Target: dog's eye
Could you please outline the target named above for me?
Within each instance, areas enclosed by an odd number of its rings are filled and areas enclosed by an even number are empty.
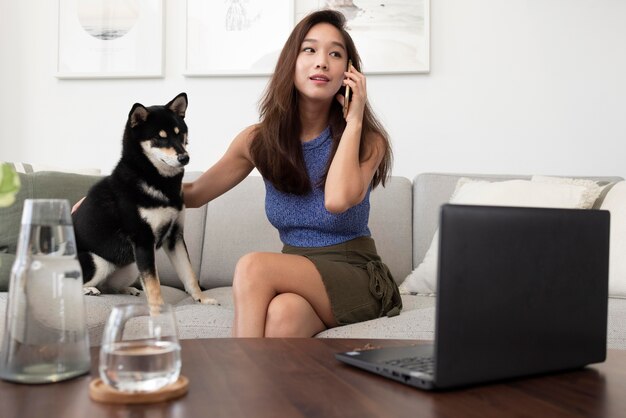
[[[159,136],[155,136],[153,139],[153,143],[160,146],[164,145],[168,143],[168,139]]]

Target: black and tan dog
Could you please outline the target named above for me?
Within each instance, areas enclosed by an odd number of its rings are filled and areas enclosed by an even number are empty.
[[[184,207],[182,192],[182,181],[185,165],[190,161],[186,150],[188,129],[184,119],[188,103],[186,93],[181,93],[166,105],[145,107],[137,102],[131,109],[124,133],[121,159],[111,174],[94,185],[89,191],[84,201],[72,215],[83,276],[85,294],[99,294],[104,289],[137,294],[137,289],[130,287],[136,278],[130,276],[125,283],[111,283],[108,279],[113,272],[120,268],[136,262],[148,303],[155,304],[163,303],[155,259],[155,250],[163,247],[188,293],[197,301],[207,304],[217,304],[215,300],[202,295],[196,276],[192,268],[183,235]]]

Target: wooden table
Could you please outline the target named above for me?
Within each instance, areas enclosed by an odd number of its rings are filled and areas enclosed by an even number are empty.
[[[190,379],[189,393],[184,397],[170,402],[148,405],[117,406],[92,402],[88,395],[88,383],[97,376],[98,349],[92,349],[92,374],[56,384],[40,385],[21,385],[0,381],[0,418],[58,417],[71,418],[126,417],[132,418],[147,417],[370,417],[570,417],[575,416],[598,417],[626,417],[626,351],[609,350],[607,362],[573,372],[506,382],[445,392],[425,392],[345,365],[335,360],[333,353],[371,346],[391,346],[408,343],[400,340],[292,339],[205,339],[182,341],[183,359],[182,373]]]

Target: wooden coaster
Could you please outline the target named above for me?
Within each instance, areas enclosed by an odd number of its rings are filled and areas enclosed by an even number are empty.
[[[140,392],[136,393],[119,391],[106,384],[99,377],[90,382],[89,389],[90,398],[95,401],[104,403],[127,404],[136,404],[157,403],[181,397],[187,393],[189,381],[185,376],[180,375],[177,381],[158,390],[153,392]]]

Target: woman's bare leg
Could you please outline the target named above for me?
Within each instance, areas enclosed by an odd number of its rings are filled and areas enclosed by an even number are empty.
[[[274,253],[263,253],[258,252],[248,254],[242,257],[237,264],[233,281],[233,292],[235,304],[235,317],[232,335],[240,337],[261,337],[265,335],[267,317],[270,304],[277,295],[285,293],[292,293],[299,296],[307,302],[311,309],[301,303],[295,303],[302,310],[299,322],[315,324],[314,314],[326,327],[336,326],[332,312],[330,302],[320,275],[312,262],[303,256]],[[309,317],[309,320],[302,320],[302,316]]]
[[[271,301],[267,311],[265,326],[265,337],[311,337],[327,328],[308,301],[301,296],[294,293],[283,293],[274,297]]]

